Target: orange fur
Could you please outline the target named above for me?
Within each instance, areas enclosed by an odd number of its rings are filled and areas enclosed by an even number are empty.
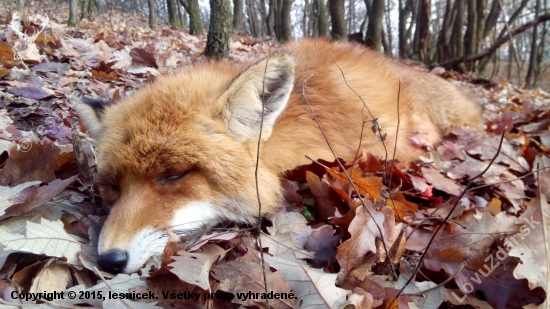
[[[101,234],[99,254],[115,249],[126,250],[135,235],[145,228],[155,230],[173,228],[171,221],[177,212],[192,202],[208,202],[221,219],[248,221],[257,214],[256,190],[254,177],[257,137],[238,137],[227,127],[234,111],[228,108],[242,83],[248,82],[248,77],[239,79],[249,65],[233,65],[226,61],[200,63],[189,67],[176,74],[157,77],[156,81],[119,103],[107,107],[100,120],[101,132],[97,133],[99,153],[98,160],[101,193],[112,209]],[[361,97],[372,114],[378,119],[386,138],[387,155],[391,159],[396,138],[399,79],[401,83],[399,103],[400,119],[396,156],[401,162],[416,160],[425,151],[411,144],[410,137],[421,137],[427,144],[436,145],[453,126],[467,125],[481,129],[480,109],[449,83],[437,77],[409,68],[361,46],[316,40],[288,44],[286,48],[294,54],[295,67],[289,54],[278,54],[268,60],[295,74],[294,86],[286,107],[272,128],[264,128],[268,134],[261,146],[259,180],[263,208],[266,212],[278,205],[281,197],[278,177],[286,170],[308,162],[305,155],[315,158],[334,159],[301,93],[304,92],[337,155],[351,161],[357,151],[363,119],[372,120],[356,92]],[[366,121],[361,147],[381,157],[386,157],[386,152],[370,128],[372,124]],[[167,177],[190,171],[178,180],[164,181]],[[135,266],[126,268],[126,272],[135,270]],[[338,67],[342,69],[347,85]],[[302,82],[307,79],[305,89]]]

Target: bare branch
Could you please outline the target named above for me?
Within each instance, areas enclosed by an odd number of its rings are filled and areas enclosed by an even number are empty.
[[[436,64],[430,66],[431,68],[439,66],[446,67],[451,67],[455,65],[463,62],[467,62],[474,61],[482,59],[491,55],[501,46],[510,40],[510,38],[524,32],[529,29],[541,23],[546,22],[550,20],[550,13],[548,13],[539,16],[532,21],[517,28],[510,33],[495,42],[492,46],[480,53],[473,55],[457,58],[452,59],[448,61],[442,63]]]

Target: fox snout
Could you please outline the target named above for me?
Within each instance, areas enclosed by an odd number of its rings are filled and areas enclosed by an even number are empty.
[[[97,262],[100,268],[104,270],[114,274],[123,272],[126,267],[128,260],[128,252],[124,250],[113,250],[102,254],[98,256]]]

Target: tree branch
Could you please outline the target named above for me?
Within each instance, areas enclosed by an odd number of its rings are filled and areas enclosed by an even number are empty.
[[[180,3],[184,8],[187,12],[189,14],[190,14],[190,10],[188,4],[186,0],[179,0]]]
[[[539,16],[532,21],[517,28],[510,33],[495,42],[492,46],[485,50],[480,53],[463,57],[456,58],[437,64],[432,64],[431,68],[439,66],[446,67],[450,67],[460,63],[479,60],[491,55],[501,46],[511,39],[511,37],[524,32],[530,28],[535,26],[539,24],[550,20],[550,13],[548,13]]]

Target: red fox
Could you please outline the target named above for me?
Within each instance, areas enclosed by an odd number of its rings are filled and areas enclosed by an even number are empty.
[[[384,146],[370,129],[372,119],[361,101],[360,96],[387,136],[385,142],[390,159],[394,150],[399,107],[400,124],[395,157],[402,162],[416,160],[426,151],[418,144],[435,145],[455,126],[468,125],[475,129],[482,129],[480,108],[451,84],[435,76],[409,68],[359,45],[318,40],[286,44],[286,51],[276,52],[256,63],[204,62],[189,66],[176,74],[161,76],[131,96],[112,104],[76,102],[74,107],[98,144],[98,185],[102,198],[112,208],[100,234],[98,249],[100,267],[114,273],[131,273],[137,271],[152,256],[161,255],[169,237],[168,228],[180,235],[195,237],[204,233],[205,228],[226,220],[253,222],[258,213],[255,177],[257,143],[262,122],[258,180],[263,210],[268,211],[278,205],[281,199],[280,174],[300,164],[310,163],[305,156],[330,160],[334,158],[306,102],[307,98],[332,146],[338,156],[350,161],[355,157],[363,125],[367,126],[362,137],[362,147],[381,157],[385,156]]]

